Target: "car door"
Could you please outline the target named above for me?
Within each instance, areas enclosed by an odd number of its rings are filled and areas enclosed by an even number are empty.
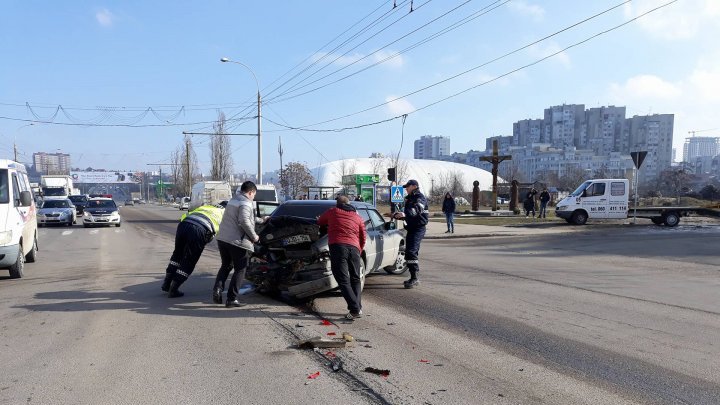
[[[378,238],[378,233],[374,228],[372,220],[366,208],[358,208],[357,212],[363,220],[367,233],[367,237],[365,247],[366,269],[366,273],[374,271],[380,267],[382,255],[378,255],[378,242],[382,240]]]
[[[34,235],[34,229],[32,225],[33,217],[33,207],[31,206],[23,207],[20,201],[20,191],[27,191],[23,189],[23,182],[17,173],[13,172],[11,178],[13,193],[13,203],[20,216],[21,224],[20,222],[22,238],[25,242],[23,246],[23,254],[27,254],[32,246]]]
[[[607,218],[607,210],[608,202],[606,182],[604,181],[596,181],[587,187],[582,198],[582,203],[588,213],[588,218],[599,219]]]
[[[393,265],[396,259],[399,242],[396,237],[399,236],[387,229],[385,220],[377,210],[373,209],[368,209],[369,215],[373,223],[373,228],[377,233],[378,247],[378,251],[381,256],[379,267],[384,267]]]
[[[622,219],[627,218],[628,202],[628,187],[627,180],[616,180],[610,182],[610,192],[608,198],[608,210],[607,217],[609,218]]]

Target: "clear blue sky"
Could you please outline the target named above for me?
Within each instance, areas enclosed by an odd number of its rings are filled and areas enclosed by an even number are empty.
[[[5,1],[0,14],[0,137],[0,156],[11,157],[14,138],[25,161],[37,150],[71,152],[74,166],[145,171],[147,163],[168,161],[170,152],[182,143],[182,131],[207,131],[209,125],[221,110],[229,117],[254,117],[255,81],[244,67],[218,61],[223,56],[249,65],[258,77],[264,100],[264,172],[278,168],[277,139],[282,136],[285,162],[302,161],[313,167],[328,160],[399,151],[401,143],[401,120],[340,132],[309,132],[287,130],[269,121],[301,127],[359,112],[473,68],[613,6],[622,1],[505,1],[415,0],[412,14],[409,0],[397,0],[398,9],[392,10],[393,0],[335,1],[78,1]],[[582,103],[587,106],[626,105],[629,114],[676,113],[675,143],[679,156],[688,131],[720,127],[717,112],[720,106],[720,2],[713,0],[680,0],[662,10],[542,62],[407,116],[401,156],[412,157],[413,140],[425,134],[450,136],[452,152],[483,149],[486,136],[512,134],[512,123],[520,119],[541,117],[545,107],[566,103]],[[366,112],[308,128],[327,129],[358,126],[388,119],[417,109],[504,74],[625,21],[666,1],[635,0],[606,14],[524,50],[432,88]],[[345,67],[345,69],[302,89],[309,90],[364,68],[425,39],[493,3],[499,7],[451,31],[383,63],[311,93],[287,100],[278,97],[302,80],[298,87]],[[235,172],[255,172],[257,151],[255,137],[233,138]],[[207,172],[209,155],[207,136],[193,137],[201,167]],[[234,132],[256,132],[255,120],[230,123]],[[49,120],[59,105],[64,107],[49,124],[28,122]],[[148,107],[156,110],[140,121],[137,117]],[[282,82],[299,73],[293,81],[277,89]],[[140,127],[104,126],[130,123]],[[697,134],[718,136],[719,130]],[[87,126],[59,125],[71,123],[92,124]],[[380,52],[372,53],[396,40]]]

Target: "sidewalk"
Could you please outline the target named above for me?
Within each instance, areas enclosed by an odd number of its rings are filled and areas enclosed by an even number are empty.
[[[572,226],[563,222],[561,223],[555,221],[541,222],[542,221],[534,222],[530,221],[525,224],[521,224],[513,226],[505,226],[462,224],[456,223],[454,227],[454,233],[450,234],[444,233],[448,230],[445,221],[435,221],[431,220],[427,226],[425,239],[443,239],[477,237],[508,236],[526,236],[542,234],[555,234],[575,232],[583,229],[583,227]]]

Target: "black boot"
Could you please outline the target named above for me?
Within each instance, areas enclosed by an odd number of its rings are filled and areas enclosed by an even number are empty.
[[[169,289],[168,298],[175,298],[184,296],[184,292],[179,291],[178,287],[182,284],[178,282],[174,280],[173,280],[170,285]]]
[[[161,290],[164,292],[169,292],[170,288],[170,286],[172,279],[170,275],[170,277],[166,276],[161,286]]]
[[[213,302],[217,304],[221,304],[223,303],[222,296],[223,291],[224,290],[219,287],[214,287],[213,292],[212,299],[213,297]]]

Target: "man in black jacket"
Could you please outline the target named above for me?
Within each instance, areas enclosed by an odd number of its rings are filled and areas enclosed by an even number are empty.
[[[410,279],[404,282],[404,287],[408,289],[413,288],[419,284],[418,274],[420,270],[418,256],[421,242],[426,232],[426,226],[429,221],[428,205],[425,197],[419,190],[419,183],[415,180],[409,180],[403,187],[406,189],[407,193],[403,212],[396,212],[392,215],[394,219],[404,219],[407,231],[405,249],[405,257],[410,273]]]

